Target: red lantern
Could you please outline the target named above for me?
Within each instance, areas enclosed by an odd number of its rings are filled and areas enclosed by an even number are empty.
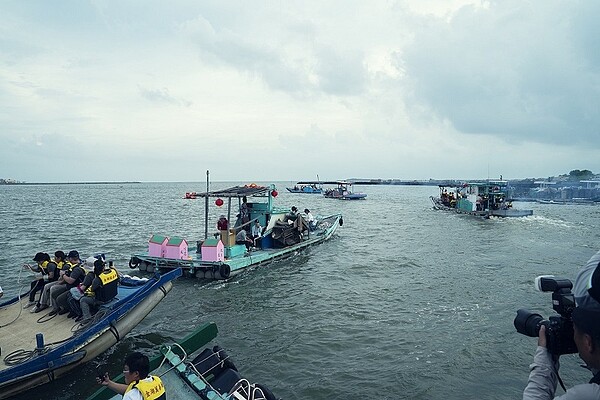
[[[272,190],[271,194],[273,197],[277,197],[278,193],[276,190]]]
[[[221,207],[224,203],[224,201],[220,198],[218,198],[215,202],[216,206]]]

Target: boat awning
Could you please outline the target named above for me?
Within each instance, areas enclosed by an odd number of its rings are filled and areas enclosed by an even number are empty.
[[[252,196],[261,195],[266,193],[271,189],[266,186],[256,186],[246,185],[244,186],[237,186],[233,187],[209,192],[199,193],[196,194],[197,197],[208,197],[231,198],[240,198],[246,196]]]

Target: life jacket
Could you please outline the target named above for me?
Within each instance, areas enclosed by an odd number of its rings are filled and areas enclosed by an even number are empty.
[[[69,261],[67,261],[63,267],[63,270],[66,269],[65,275],[70,276],[76,268],[81,268],[84,272],[75,282],[71,283],[72,284],[67,283],[67,289],[70,289],[79,285],[83,280],[86,274],[85,271],[82,266],[78,263],[73,264]]]
[[[143,400],[166,400],[166,394],[164,386],[161,380],[158,376],[149,376],[153,380],[150,382],[143,380],[135,381],[130,384],[125,391],[126,393],[134,388],[138,389],[142,396]]]
[[[45,275],[49,276],[50,270],[50,265],[52,264],[56,265],[57,264],[53,261],[44,261],[40,267],[42,274]],[[58,267],[54,268],[54,273],[52,278],[48,277],[48,282],[56,281],[58,278],[59,273],[58,272]]]
[[[43,261],[39,266],[40,271],[42,274],[43,275],[48,275],[48,270],[47,266],[49,263],[49,261]]]
[[[109,268],[101,272],[97,277],[97,278],[101,280],[101,286],[96,289],[94,295],[98,301],[107,302],[111,300],[116,296],[118,291],[119,277],[117,271],[113,268]]]

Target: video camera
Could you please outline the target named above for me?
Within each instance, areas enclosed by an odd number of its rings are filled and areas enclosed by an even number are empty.
[[[574,335],[571,315],[576,305],[573,293],[571,291],[573,285],[571,281],[567,279],[557,279],[553,276],[540,276],[535,279],[535,285],[537,289],[543,292],[552,292],[552,300],[553,308],[559,315],[550,316],[548,320],[544,320],[542,316],[524,309],[518,309],[514,322],[514,326],[519,333],[532,337],[538,337],[540,328],[543,324],[546,328],[547,348],[551,354],[557,355],[577,353],[577,348],[574,341],[573,335]]]

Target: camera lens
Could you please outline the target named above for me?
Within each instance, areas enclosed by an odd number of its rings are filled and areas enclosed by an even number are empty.
[[[543,320],[543,316],[536,314],[524,309],[517,310],[517,315],[514,321],[514,325],[517,331],[522,334],[532,337],[537,337],[539,333],[539,329]]]

